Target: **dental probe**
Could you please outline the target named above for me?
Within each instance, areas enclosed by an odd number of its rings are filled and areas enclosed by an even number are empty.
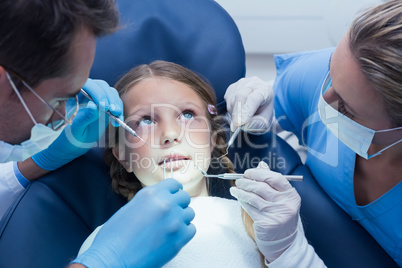
[[[224,173],[222,174],[212,175],[206,174],[208,175],[204,175],[204,177],[211,178],[217,178],[227,180],[234,180],[242,178],[245,175],[243,174],[228,173]],[[301,175],[282,175],[289,181],[303,181],[303,176]]]
[[[107,114],[122,127],[127,131],[134,136],[138,138],[147,145],[151,148],[152,148],[150,144],[149,144],[137,134],[134,130],[121,120],[117,117],[110,113],[112,112],[109,111],[104,112]],[[81,93],[87,98],[92,101],[93,101],[92,97],[83,89],[81,89]]]
[[[240,133],[241,128],[239,125],[239,128],[238,126],[232,135],[229,140],[226,148],[226,153],[217,158],[218,159],[219,159],[229,154],[229,149],[234,142],[239,133]]]
[[[196,165],[194,166],[199,169],[204,176],[204,177],[209,178],[217,178],[227,180],[234,180],[242,178],[244,175],[245,174],[227,173],[220,174],[214,175],[210,175],[208,174],[202,169]],[[301,175],[282,175],[289,181],[303,181],[303,176]]]
[[[241,128],[240,126],[238,127],[237,127],[235,131],[233,133],[228,142],[227,147],[228,148],[232,147],[231,146],[234,142],[240,132]]]
[[[166,159],[164,159],[163,164],[163,180],[167,179],[166,178]]]
[[[164,159],[163,164],[163,180],[167,179],[166,178],[166,159]],[[173,178],[173,170],[172,159],[170,159],[170,163],[171,167],[170,166],[171,172],[171,177],[169,178]]]
[[[172,159],[170,159],[171,171],[171,178],[173,178],[173,168]]]

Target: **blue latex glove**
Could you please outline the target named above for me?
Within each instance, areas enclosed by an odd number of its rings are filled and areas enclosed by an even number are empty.
[[[73,261],[88,267],[106,268],[117,267],[161,267],[173,258],[180,250],[186,244],[192,239],[196,231],[195,227],[191,222],[195,215],[193,209],[189,207],[190,197],[188,193],[182,190],[182,185],[174,179],[167,179],[157,184],[144,188],[137,193],[132,200],[112,216],[103,226],[97,235],[91,247]]]
[[[86,153],[96,143],[106,130],[109,120],[109,116],[103,111],[109,111],[114,115],[119,117],[123,120],[122,111],[123,113],[123,104],[116,90],[108,85],[105,81],[88,79],[86,83],[83,87],[89,95],[93,98],[94,102],[87,99],[81,94],[79,94],[80,108],[71,125],[67,126],[56,140],[46,149],[32,156],[33,161],[40,167],[46,170],[54,170],[68,163],[78,157]],[[117,126],[115,121],[111,120],[115,126]]]

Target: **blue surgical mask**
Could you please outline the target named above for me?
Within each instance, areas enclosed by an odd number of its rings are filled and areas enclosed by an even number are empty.
[[[356,122],[350,118],[342,114],[326,102],[323,97],[324,93],[331,87],[332,83],[330,75],[328,74],[324,82],[322,87],[318,104],[318,110],[321,120],[332,133],[348,147],[361,157],[368,159],[379,155],[384,151],[402,141],[401,139],[382,149],[376,153],[368,156],[368,150],[376,133],[380,133],[401,130],[402,126],[396,128],[376,131],[366,127]]]

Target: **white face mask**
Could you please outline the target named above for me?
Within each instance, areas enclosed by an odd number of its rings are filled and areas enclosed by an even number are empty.
[[[13,161],[22,161],[47,148],[60,134],[64,127],[60,127],[59,129],[55,130],[51,128],[40,123],[37,123],[27,106],[9,75],[7,71],[6,74],[12,87],[19,98],[25,109],[31,118],[35,125],[31,130],[31,135],[29,140],[23,142],[19,145],[12,145],[7,143],[3,141],[0,141],[0,163],[3,163]]]
[[[35,124],[31,131],[31,136],[29,140],[23,142],[19,145],[13,145],[0,141],[0,163],[8,162],[13,161],[22,161],[47,148],[60,134],[63,129],[62,127],[56,131],[42,124]]]
[[[376,133],[388,132],[402,129],[402,127],[376,131],[366,127],[345,116],[335,109],[324,100],[323,96],[327,89],[331,88],[332,82],[330,75],[328,74],[324,82],[322,87],[318,104],[318,109],[321,120],[326,126],[336,137],[357,154],[366,159],[368,159],[379,155],[384,151],[389,148],[402,141],[402,138],[374,154],[368,156],[368,150]]]

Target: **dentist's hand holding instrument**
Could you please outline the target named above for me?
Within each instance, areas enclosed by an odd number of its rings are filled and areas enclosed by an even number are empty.
[[[196,168],[199,169],[205,178],[215,178],[227,180],[235,180],[244,178],[245,174],[237,173],[232,173],[212,174],[206,174],[208,173],[199,167],[200,166],[195,165]],[[303,176],[301,175],[282,175],[289,181],[303,181]]]
[[[193,209],[187,206],[190,202],[190,195],[183,190],[182,184],[173,179],[169,178],[157,184],[143,188],[124,206],[115,213],[102,227],[90,248],[76,258],[72,263],[80,263],[88,267],[161,267],[176,255],[180,249],[192,239],[196,232],[196,228],[191,222],[195,216]]]
[[[108,110],[104,110],[105,113],[112,119],[111,121],[112,125],[116,127],[120,126],[130,133],[132,135],[138,138],[144,143],[150,147],[152,148],[150,144],[149,144],[142,138],[130,127],[120,118],[112,114],[112,112]],[[81,89],[81,93],[88,99],[92,101],[94,101],[92,97],[83,89]]]
[[[47,170],[54,170],[68,163],[74,159],[86,153],[99,139],[105,131],[109,123],[109,117],[106,112],[122,120],[123,118],[123,104],[116,90],[108,85],[105,81],[88,79],[83,88],[92,98],[91,102],[85,96],[79,96],[80,108],[71,125],[67,126],[56,140],[46,149],[32,156],[33,161],[41,168]],[[113,126],[118,126],[117,122],[112,122]]]
[[[250,216],[254,222],[253,226],[254,230],[256,243],[268,262],[271,262],[278,258],[284,251],[292,245],[296,238],[301,224],[299,220],[299,212],[301,200],[297,192],[281,174],[271,171],[265,162],[260,162],[257,168],[249,169],[245,171],[243,179],[236,180],[236,187],[231,187],[230,192],[239,202],[243,208]]]
[[[236,137],[239,131],[240,126],[245,132],[259,133],[264,133],[270,130],[274,117],[273,99],[274,95],[272,87],[267,83],[256,77],[251,78],[244,78],[229,86],[224,96],[227,106],[227,110],[231,117],[232,118],[231,127],[232,132],[235,132],[232,137]]]
[[[76,258],[72,263],[79,263],[89,267],[131,267],[135,264],[141,267],[160,267],[174,256],[180,248],[188,242],[195,234],[195,227],[190,223],[194,217],[194,211],[188,207],[190,200],[189,194],[182,190],[182,185],[174,179],[168,179],[160,183],[142,190],[129,202],[119,210],[107,221],[96,239],[88,251]],[[89,79],[83,87],[84,93],[79,97],[81,106],[71,125],[67,126],[59,137],[45,150],[32,157],[36,164],[46,170],[54,170],[87,152],[101,137],[109,124],[109,117],[113,118],[111,122],[115,127],[123,123],[123,104],[116,90],[103,81]]]

